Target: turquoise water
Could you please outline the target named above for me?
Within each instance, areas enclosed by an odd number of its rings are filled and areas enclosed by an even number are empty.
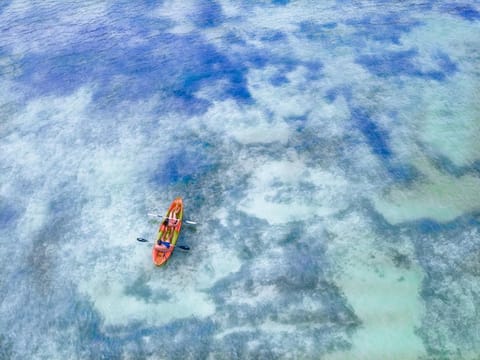
[[[404,1],[197,1],[11,1],[0,5],[0,359],[477,359],[480,355],[480,327],[478,317],[480,302],[480,109],[478,99],[480,75],[480,5],[474,1]],[[154,210],[163,213],[176,195],[184,198],[187,218],[200,222],[196,227],[184,227],[178,243],[190,246],[190,252],[175,251],[166,267],[152,266],[150,245],[135,241],[136,237],[154,238],[158,223],[146,215]]]

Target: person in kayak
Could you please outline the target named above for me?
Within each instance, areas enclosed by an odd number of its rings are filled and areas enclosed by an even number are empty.
[[[155,244],[155,249],[159,251],[160,252],[167,253],[173,251],[173,250],[175,246],[168,242],[160,240],[158,240],[156,246]]]
[[[177,224],[178,220],[176,220],[176,221],[173,225],[168,221],[171,221],[167,218],[164,222],[163,227],[162,225],[163,231],[162,229],[163,233],[162,236],[160,240],[163,241],[170,243],[171,243],[172,240],[175,232],[175,225]],[[165,222],[168,222],[168,224],[165,224]]]
[[[162,224],[162,230],[164,231],[169,227],[173,227],[177,225],[179,220],[178,219],[177,215],[181,208],[178,204],[167,214]]]
[[[177,225],[179,220],[178,219],[178,213],[180,212],[181,208],[181,206],[177,203],[173,209],[170,212],[167,217],[168,221],[168,226],[172,226],[172,227]]]

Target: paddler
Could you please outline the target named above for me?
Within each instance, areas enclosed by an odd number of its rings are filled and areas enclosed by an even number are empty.
[[[168,226],[176,226],[178,222],[178,216],[177,216],[181,209],[181,205],[178,203],[176,203],[175,206],[170,212],[167,217],[168,217]]]
[[[178,223],[178,217],[177,215],[181,209],[181,208],[180,204],[176,203],[175,207],[168,213],[162,224],[163,226],[163,231],[164,231],[169,227],[173,227],[177,225]]]
[[[172,244],[168,242],[160,240],[159,239],[156,245],[155,244],[155,249],[159,251],[160,252],[167,253],[172,252],[175,246]]]

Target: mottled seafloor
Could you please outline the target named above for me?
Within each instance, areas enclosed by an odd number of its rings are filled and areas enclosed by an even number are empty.
[[[0,1],[0,359],[379,359],[480,359],[480,3],[476,1],[328,1],[193,1],[51,1]],[[191,246],[190,253],[176,251],[165,268],[153,267],[149,245],[135,241],[138,236],[153,239],[158,224],[146,216],[153,208],[163,213],[175,195],[184,197],[187,217],[199,221],[198,227],[184,227],[179,243]]]

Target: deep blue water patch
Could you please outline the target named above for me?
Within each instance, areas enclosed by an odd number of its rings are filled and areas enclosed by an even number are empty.
[[[197,8],[193,16],[193,20],[194,24],[198,27],[203,28],[215,27],[219,25],[224,21],[224,17],[221,6],[217,2],[213,0],[201,0],[196,3]]]
[[[208,319],[204,320],[191,318],[190,319],[178,320],[171,324],[176,331],[171,332],[167,331],[166,334],[175,334],[180,341],[176,342],[170,342],[170,349],[167,349],[167,357],[174,354],[180,358],[185,359],[193,357],[203,358],[207,358],[211,348],[212,338],[216,330],[216,326],[214,322]],[[191,342],[193,338],[195,341]]]
[[[448,54],[444,52],[439,50],[433,57],[434,60],[436,60],[437,64],[445,75],[451,75],[455,73],[458,69],[456,63],[452,61]]]
[[[343,219],[348,216],[353,212],[361,214],[366,218],[370,219],[375,228],[375,232],[379,235],[384,242],[393,243],[402,242],[401,233],[401,227],[397,225],[393,225],[388,222],[382,214],[378,212],[370,199],[364,198],[351,205],[345,210],[337,215],[338,219]]]
[[[102,337],[98,340],[92,339],[89,347],[94,348],[98,341],[116,349],[116,350],[121,351],[124,357],[139,359],[150,358],[173,358],[177,359],[206,358],[212,349],[213,335],[217,328],[213,321],[209,319],[204,320],[195,318],[185,318],[187,319],[176,320],[161,326],[145,326],[145,322],[133,321],[125,325],[108,326],[105,331],[108,335],[101,334]],[[121,358],[122,356],[114,357],[107,356],[101,353],[106,358]],[[168,339],[175,338],[175,341],[168,341]],[[145,341],[145,339],[152,339],[153,341]],[[97,358],[94,355],[88,358]]]
[[[347,25],[352,26],[356,29],[355,34],[356,37],[377,41],[381,43],[387,43],[400,44],[400,39],[402,35],[411,31],[415,27],[420,25],[422,23],[417,20],[409,18],[405,13],[400,14],[396,13],[391,13],[387,14],[376,14],[370,15],[357,19],[350,19],[346,21]]]
[[[447,13],[462,17],[462,18],[467,20],[472,21],[480,20],[480,11],[470,4],[465,3],[461,4],[455,3],[452,3],[445,5],[441,8]]]
[[[165,103],[172,106],[173,110],[192,109],[203,112],[208,105],[207,101],[196,98],[195,93],[205,84],[214,82],[221,79],[226,80],[227,86],[218,91],[217,98],[231,97],[239,101],[247,101],[251,98],[247,87],[245,74],[248,64],[241,65],[241,60],[231,60],[212,45],[206,43],[198,33],[182,36],[164,32],[170,25],[169,21],[158,19],[150,19],[138,16],[127,20],[88,24],[80,31],[73,48],[67,44],[47,53],[27,53],[20,62],[22,72],[16,79],[25,85],[29,97],[43,96],[51,94],[64,96],[84,85],[95,84],[95,98],[100,103],[100,98],[107,98],[111,102],[120,102],[125,99],[130,100],[143,99],[159,93],[166,98]],[[267,60],[261,57],[255,58],[251,57],[254,66],[263,66]],[[202,5],[209,11],[215,12],[215,5]],[[116,15],[121,14],[122,7],[118,5],[120,9],[112,13]],[[171,111],[170,106],[163,110]]]
[[[161,5],[164,1],[165,0],[143,0],[140,2],[144,5],[145,9],[150,10],[155,9],[156,7]],[[127,1],[127,2],[125,3],[130,4],[132,3]]]
[[[272,60],[269,55],[265,50],[257,49],[247,51],[246,55],[238,58],[238,64],[243,67],[262,68],[268,64],[272,62]]]
[[[429,159],[436,168],[443,172],[447,173],[456,177],[464,176],[469,174],[474,175],[480,175],[480,159],[466,165],[458,165],[453,162],[449,157],[443,155],[437,154],[432,153],[427,150],[424,150]]]
[[[359,107],[354,107],[356,108],[351,108],[351,113],[352,119],[357,127],[365,137],[373,153],[379,156],[384,159],[388,159],[392,157],[392,152],[388,144],[389,140],[389,136],[386,130],[381,128],[373,121],[371,117],[366,110]]]
[[[134,282],[130,284],[125,287],[125,294],[131,296],[135,297],[136,299],[141,300],[148,302],[152,300],[153,292],[151,288],[148,284],[148,278],[145,273],[140,276],[136,278]],[[171,295],[167,292],[164,294],[162,294],[162,299],[163,301],[171,299]]]
[[[421,72],[421,76],[432,79],[436,80],[441,81],[445,80],[447,76],[449,76],[457,72],[458,68],[455,62],[450,59],[449,55],[440,50],[431,56],[433,61],[436,63],[439,68],[438,70],[430,70]]]
[[[393,160],[385,162],[385,165],[388,172],[397,183],[401,183],[405,185],[410,184],[421,176],[421,173],[413,165],[409,164],[398,163]]]
[[[308,71],[306,78],[311,81],[317,80],[321,78],[323,74],[322,71],[324,67],[323,63],[319,61],[306,61],[302,62],[302,65],[306,67]]]
[[[272,4],[277,5],[286,5],[290,3],[290,0],[272,0]]]
[[[272,42],[281,41],[286,39],[286,35],[283,32],[279,31],[269,31],[262,35],[260,39],[263,41],[268,42]]]
[[[18,217],[20,213],[20,210],[12,203],[3,198],[0,198],[0,229],[4,229],[14,223],[15,221]]]
[[[419,70],[414,67],[413,60],[417,55],[418,51],[414,49],[399,51],[386,51],[382,54],[364,55],[357,57],[356,62],[368,69],[372,73],[378,76],[383,77],[396,76],[400,75],[419,76],[420,74]]]
[[[446,225],[440,223],[432,219],[422,219],[415,222],[418,232],[424,234],[437,233],[447,229],[450,226]]]
[[[11,335],[5,335],[0,333],[0,359],[13,359],[13,354],[14,356],[13,349],[13,340],[11,339]]]
[[[480,175],[480,160],[475,160],[477,161],[474,161],[471,167],[472,171],[473,171],[477,174]]]
[[[52,217],[55,218],[67,214],[76,217],[81,211],[83,206],[88,200],[84,196],[85,190],[80,186],[75,183],[74,177],[68,177],[61,183],[55,187],[55,190],[50,198],[48,209]]]
[[[418,178],[420,174],[416,168],[408,164],[400,163],[396,160],[389,144],[390,138],[388,131],[380,127],[374,120],[367,110],[357,106],[350,106],[351,116],[352,120],[355,125],[363,135],[373,154],[377,155],[379,157],[388,173],[396,182],[407,184]]]
[[[312,21],[304,21],[299,23],[299,29],[297,33],[298,36],[302,36],[308,39],[313,41],[320,40],[327,40],[330,35],[330,31],[338,25],[334,22],[321,23],[317,23]]]
[[[214,150],[209,144],[203,144],[203,149],[191,147],[185,151],[179,151],[164,155],[164,159],[154,173],[151,180],[156,184],[163,185],[168,185],[180,182],[183,183],[187,183],[195,179],[215,170],[218,166],[217,160],[213,154]]]
[[[296,129],[297,132],[301,132],[305,129],[309,114],[310,113],[304,113],[306,114],[295,116],[290,116],[285,118],[285,120],[289,125],[293,125]],[[307,140],[308,143],[308,137],[306,140]]]
[[[315,80],[319,79],[323,75],[323,71],[324,65],[320,60],[312,61],[306,61],[288,56],[280,56],[263,52],[260,56],[261,56],[262,62],[256,62],[254,67],[262,67],[266,65],[274,65],[279,73],[274,76],[286,76],[290,72],[295,71],[300,65],[306,68],[307,72],[305,76],[307,80]],[[251,54],[247,59],[251,57]]]
[[[76,353],[80,354],[86,358],[116,358],[121,356],[123,343],[117,338],[105,334],[101,329],[103,321],[98,312],[94,310],[92,304],[79,297],[76,301],[70,303],[72,305],[67,307],[62,315],[57,317],[57,327],[67,329],[73,326],[78,333],[78,342],[76,345]],[[68,340],[67,335],[64,340]]]
[[[270,56],[268,62],[271,64],[273,64],[277,66],[277,68],[285,73],[291,72],[291,71],[295,70],[298,66],[302,64],[302,60],[286,56]]]
[[[334,102],[339,96],[343,96],[349,103],[352,99],[353,94],[353,90],[352,87],[346,84],[342,85],[340,85],[329,89],[326,91],[325,96],[326,100],[330,103]]]
[[[109,12],[113,13],[125,15],[131,15],[133,11],[133,13],[145,11],[152,10],[163,4],[165,0],[142,0],[136,1],[133,7],[131,2],[127,0],[119,0],[109,4]]]
[[[0,15],[3,11],[3,10],[11,4],[12,0],[2,0],[4,1],[0,2]]]
[[[366,55],[361,55],[356,58],[356,62],[364,67],[373,74],[380,77],[386,77],[399,76],[403,75],[441,81],[445,80],[447,76],[451,75],[457,71],[457,67],[447,54],[439,51],[432,57],[440,69],[422,70],[415,65],[415,59],[418,55],[418,50],[413,49],[398,51],[386,51],[382,54]]]
[[[281,74],[277,74],[277,75],[271,77],[270,79],[270,83],[274,86],[281,86],[287,83],[289,83],[289,81],[285,76]]]
[[[450,234],[449,239],[454,242],[458,234],[467,228],[480,230],[480,222],[478,217],[479,213],[475,212],[463,215],[449,222],[441,222],[428,218],[424,218],[393,225],[388,222],[376,209],[369,200],[365,199],[356,204],[344,213],[349,214],[352,210],[362,213],[364,216],[372,219],[376,229],[384,238],[394,243],[400,241],[402,234],[412,236],[417,243],[424,245],[426,239],[430,242],[430,246],[435,246],[437,237],[443,234]],[[424,238],[425,235],[429,238]],[[480,248],[480,241],[478,245]]]
[[[227,44],[231,44],[246,45],[246,44],[245,40],[240,37],[239,35],[232,31],[229,31],[224,37],[224,39]]]
[[[229,86],[226,93],[235,98],[243,99],[249,96],[243,70],[216,51],[213,46],[202,43],[201,39],[195,36],[179,37],[171,35],[159,35],[150,39],[149,44],[130,47],[119,44],[105,52],[99,52],[94,48],[84,50],[79,48],[73,53],[66,53],[51,57],[36,55],[27,56],[23,61],[23,73],[19,80],[33,84],[33,95],[53,93],[58,94],[70,93],[82,85],[94,80],[101,85],[94,98],[106,96],[118,99],[138,99],[148,97],[156,93],[168,94],[175,99],[184,103],[194,105],[197,100],[193,94],[204,84],[220,79],[227,79]],[[156,55],[156,49],[162,49],[162,54]],[[97,43],[84,45],[97,47]],[[89,66],[90,61],[95,61],[95,65]]]
[[[480,224],[477,216],[479,212],[466,213],[448,222],[439,222],[433,219],[425,218],[410,222],[407,226],[415,233],[423,235],[428,235],[434,237],[442,233],[446,234],[450,233],[457,234],[463,231],[467,228],[480,230]],[[478,242],[478,246],[480,246],[480,239]],[[450,241],[454,241],[455,237]]]

